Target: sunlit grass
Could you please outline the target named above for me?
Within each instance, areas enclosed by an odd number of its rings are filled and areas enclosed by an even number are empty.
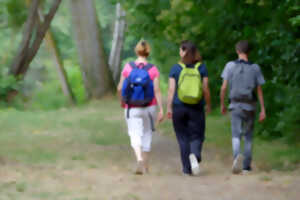
[[[100,102],[95,102],[88,105],[70,109],[62,109],[54,111],[20,111],[12,109],[8,109],[0,111],[0,156],[5,158],[24,162],[33,163],[54,162],[64,155],[64,151],[78,151],[81,149],[71,149],[75,146],[101,145],[108,145],[127,144],[128,140],[124,121],[123,120],[122,110],[115,100],[108,99]],[[73,155],[72,160],[82,160],[84,156]]]

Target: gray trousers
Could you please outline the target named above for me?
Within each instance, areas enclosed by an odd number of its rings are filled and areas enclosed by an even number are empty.
[[[240,108],[235,108],[231,110],[231,120],[232,138],[233,157],[236,158],[236,156],[240,154],[240,145],[242,136],[244,136],[244,154],[243,169],[250,170],[251,170],[252,152],[252,143],[254,126],[255,116],[255,111],[250,111],[244,110]]]

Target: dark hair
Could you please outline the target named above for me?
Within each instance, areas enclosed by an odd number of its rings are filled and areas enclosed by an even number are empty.
[[[195,64],[197,62],[201,62],[202,61],[202,57],[200,51],[198,50],[196,51],[195,60]]]
[[[198,52],[196,45],[190,41],[187,40],[183,41],[182,40],[180,47],[182,50],[186,52],[185,56],[180,60],[185,64],[194,64],[199,58],[198,54],[197,56],[197,50]]]
[[[237,42],[235,47],[237,52],[248,54],[250,51],[251,50],[249,44],[247,40],[242,40],[238,42]]]

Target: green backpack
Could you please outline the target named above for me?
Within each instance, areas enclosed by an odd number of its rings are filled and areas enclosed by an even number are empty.
[[[198,69],[200,67],[201,63],[199,62],[195,64],[194,68],[187,68],[184,63],[180,63],[178,64],[182,67],[182,71],[180,72],[178,84],[178,90],[177,88],[178,96],[179,100],[187,104],[197,104],[202,98],[203,89],[202,88],[202,79],[200,73]]]

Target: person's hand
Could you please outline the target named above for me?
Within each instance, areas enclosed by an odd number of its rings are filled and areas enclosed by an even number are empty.
[[[210,105],[206,105],[206,112],[207,114],[211,113],[211,106]]]
[[[160,110],[157,115],[157,122],[160,123],[164,120],[163,110]]]
[[[263,122],[265,120],[266,116],[266,114],[264,110],[260,112],[259,117],[259,122]]]
[[[172,113],[173,115],[172,111],[172,110],[173,109],[169,108],[167,110],[167,117],[168,119],[172,119]]]
[[[227,110],[225,105],[221,105],[221,114],[224,115],[227,113]]]

